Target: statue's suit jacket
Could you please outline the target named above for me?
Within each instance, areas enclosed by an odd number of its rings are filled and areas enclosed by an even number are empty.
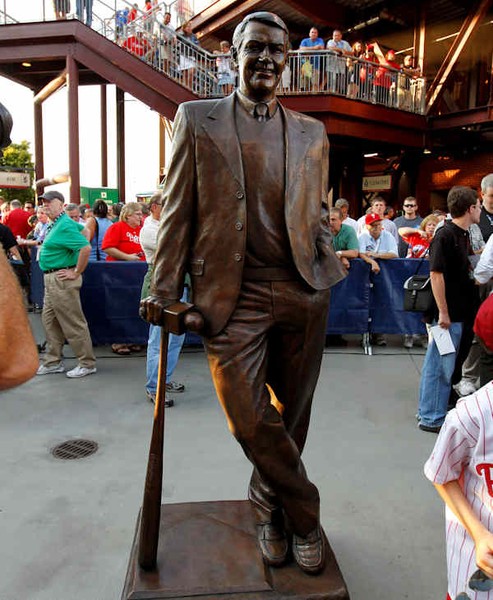
[[[164,189],[163,207],[155,257],[152,293],[167,299],[177,299],[181,297],[185,274],[189,273],[192,280],[193,302],[204,316],[206,336],[214,335],[223,329],[235,307],[241,285],[246,246],[246,195],[240,143],[236,131],[234,112],[236,100],[234,94],[223,99],[188,102],[180,105],[175,120],[172,153]],[[294,263],[302,279],[314,290],[328,289],[346,275],[332,249],[326,207],[328,172],[328,142],[324,127],[319,121],[279,106],[284,122],[286,159],[285,164],[285,220]]]

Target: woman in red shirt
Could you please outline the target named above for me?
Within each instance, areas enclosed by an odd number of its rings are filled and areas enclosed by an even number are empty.
[[[120,220],[115,223],[108,228],[102,242],[102,249],[107,255],[106,261],[124,260],[122,261],[145,261],[145,256],[139,240],[143,214],[141,205],[136,202],[130,202],[123,206],[120,216]]]
[[[131,202],[124,205],[120,214],[120,220],[110,226],[106,232],[103,239],[101,249],[107,254],[106,261],[145,261],[145,256],[139,240],[139,236],[142,224],[142,208],[140,204],[136,202]],[[120,355],[128,355],[133,351],[137,352],[142,350],[143,346],[133,344],[119,343],[114,343],[111,346],[113,352]]]
[[[402,239],[409,244],[407,258],[421,258],[428,255],[430,243],[439,220],[437,216],[431,214],[424,218],[418,229],[407,227],[403,227],[399,228],[398,232]]]

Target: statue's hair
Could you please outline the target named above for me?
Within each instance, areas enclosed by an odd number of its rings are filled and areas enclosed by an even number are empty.
[[[286,43],[287,44],[289,32],[287,27],[283,20],[277,15],[273,13],[264,11],[258,11],[260,12],[255,12],[248,15],[238,24],[234,31],[232,40],[233,42],[233,47],[238,50],[242,42],[247,25],[251,22],[259,22],[274,27],[276,27],[284,31]]]

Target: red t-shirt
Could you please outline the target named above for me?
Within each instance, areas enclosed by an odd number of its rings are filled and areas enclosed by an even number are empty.
[[[102,243],[102,249],[103,251],[109,248],[115,248],[127,254],[142,254],[140,260],[145,262],[145,256],[142,248],[140,244],[139,237],[141,226],[132,229],[125,221],[118,221],[109,227],[104,236]],[[112,261],[119,260],[112,257],[108,256],[106,258],[107,261]]]
[[[427,254],[429,249],[430,244],[430,240],[424,238],[418,233],[414,233],[402,236],[402,239],[409,244],[407,258],[420,258]]]
[[[17,208],[10,211],[5,217],[3,224],[9,227],[15,237],[19,236],[25,239],[28,234],[32,228],[29,224],[28,221],[30,214],[21,208]]]

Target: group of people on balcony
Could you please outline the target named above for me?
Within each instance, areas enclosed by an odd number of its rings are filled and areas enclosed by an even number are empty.
[[[323,91],[376,102],[380,104],[396,106],[407,109],[411,108],[413,97],[412,81],[418,79],[421,75],[420,69],[414,66],[414,59],[412,55],[405,55],[402,64],[397,63],[395,51],[390,49],[384,54],[377,41],[366,43],[360,40],[354,42],[352,46],[342,37],[342,32],[338,29],[334,30],[331,38],[325,44],[316,27],[311,27],[308,38],[302,39],[298,52],[310,54],[301,58],[298,76],[300,89],[314,92]]]
[[[423,96],[421,72],[414,64],[414,57],[409,54],[403,57],[402,63],[397,62],[395,50],[389,49],[385,54],[377,42],[365,43],[359,39],[351,45],[344,39],[341,30],[335,29],[326,43],[317,30],[314,25],[309,32],[309,36],[301,41],[297,52],[287,64],[280,84],[285,92],[327,92],[412,111],[419,106]],[[157,0],[145,0],[142,8],[136,3],[115,12],[115,36],[117,43],[135,55],[182,82],[184,86],[202,95],[209,93],[224,95],[231,93],[236,83],[237,74],[230,53],[230,44],[228,40],[221,41],[215,59],[196,51],[200,44],[189,22],[182,17],[187,14],[186,2],[175,3],[176,18],[180,28],[178,33],[171,24],[172,16],[170,11],[163,12]],[[92,19],[92,0],[76,0],[78,18],[90,26]],[[64,19],[70,11],[70,0],[53,0],[56,19]]]

